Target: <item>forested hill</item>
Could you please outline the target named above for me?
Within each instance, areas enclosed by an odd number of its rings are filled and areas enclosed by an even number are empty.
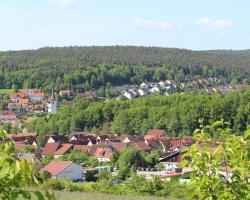
[[[82,47],[44,48],[36,50],[10,51],[4,52],[0,52],[0,83],[5,79],[4,87],[15,86],[20,87],[27,85],[45,87],[42,83],[34,81],[38,79],[42,76],[48,78],[52,76],[56,73],[64,80],[64,76],[65,72],[70,73],[74,73],[98,66],[100,65],[105,66],[106,73],[110,78],[111,84],[116,84],[115,79],[123,81],[118,84],[129,83],[133,83],[137,81],[146,80],[151,81],[163,78],[172,78],[180,80],[186,75],[221,76],[226,77],[229,81],[236,79],[240,81],[250,76],[250,50],[234,51],[229,50],[203,51],[194,51],[182,49],[149,47],[119,46],[108,46],[106,47]],[[84,82],[91,81],[90,78],[81,73],[77,76],[82,76],[81,81],[77,80],[72,80],[71,74],[68,78],[72,84],[81,84]],[[120,71],[124,72],[126,77],[121,77],[117,75]],[[63,81],[59,84],[66,88],[67,83]],[[157,70],[160,75],[157,77],[154,76]],[[97,77],[99,72],[91,74]],[[102,83],[96,83],[95,85],[102,85]],[[138,75],[139,71],[143,75]],[[126,66],[126,69],[120,68]],[[26,80],[25,84],[22,80]],[[114,67],[120,70],[114,69]],[[18,75],[18,78],[14,78]]]
[[[10,51],[6,52],[0,52],[1,60],[1,64],[3,64],[3,60],[9,64],[9,67],[15,66],[22,67],[22,65],[35,64],[42,60],[46,60],[52,64],[65,64],[80,65],[87,64],[94,66],[101,64],[136,65],[141,64],[150,67],[164,64],[174,66],[185,66],[189,67],[204,66],[219,68],[235,68],[238,70],[246,71],[250,72],[250,50],[235,51],[229,50],[194,51],[183,49],[169,48],[147,47],[123,46],[110,46],[102,47],[94,46],[92,47],[75,47],[49,48],[43,48],[36,50]]]

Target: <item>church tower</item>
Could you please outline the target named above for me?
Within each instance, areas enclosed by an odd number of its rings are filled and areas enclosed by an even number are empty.
[[[57,101],[54,94],[54,90],[52,88],[52,96],[50,102],[48,106],[48,113],[55,114],[57,114]]]

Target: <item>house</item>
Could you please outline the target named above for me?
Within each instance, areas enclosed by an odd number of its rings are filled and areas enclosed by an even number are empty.
[[[112,146],[109,144],[95,144],[91,146],[90,145],[88,152],[88,153],[90,156],[94,156],[95,153],[97,148],[109,148]]]
[[[96,148],[96,149],[93,155],[93,156],[98,159],[99,162],[109,162],[111,160],[113,153],[113,152],[112,148],[108,147],[100,147]]]
[[[85,92],[83,93],[78,93],[77,96],[79,98],[93,98],[97,96],[95,92]]]
[[[143,141],[139,136],[131,135],[121,135],[120,138],[119,137],[121,143],[130,143],[139,142]]]
[[[87,153],[90,147],[87,145],[74,145],[73,149],[76,150],[78,150],[84,153]]]
[[[15,145],[16,142],[17,143],[23,143],[35,146],[37,145],[36,138],[36,133],[19,133],[15,135],[12,135],[11,139]]]
[[[149,85],[146,83],[141,83],[140,86],[141,89],[148,89]]]
[[[70,142],[77,141],[78,141],[78,142],[92,139],[93,141],[94,137],[88,132],[75,132],[71,133],[68,137],[68,138]]]
[[[174,152],[170,152],[165,155],[161,158],[158,159],[158,163],[159,162],[163,164],[166,171],[170,171],[174,169],[172,168],[180,168],[180,164],[181,158],[183,152],[181,151],[172,151]]]
[[[138,91],[138,93],[140,96],[144,96],[148,94],[148,89],[144,88],[140,88]]]
[[[23,152],[24,151],[26,146],[28,146],[24,143],[14,143],[14,148],[19,152]]]
[[[164,153],[166,153],[170,148],[170,140],[168,139],[164,139],[158,138],[160,139],[146,140],[145,139],[145,144],[146,142],[149,146],[150,147],[153,149],[160,150]]]
[[[59,93],[60,96],[65,96],[63,95],[70,96],[71,95],[71,91],[68,89],[64,90],[61,90]]]
[[[31,109],[33,112],[39,114],[39,113],[43,113],[44,111],[44,106],[42,105],[34,105]]]
[[[119,137],[116,136],[118,135],[112,134],[108,134],[106,135],[101,135],[97,136],[96,140],[98,144],[103,143],[111,143],[109,142],[116,143],[120,143],[120,141]]]
[[[160,92],[160,87],[158,86],[153,86],[149,91],[152,93],[156,92]]]
[[[35,88],[33,89],[25,88],[23,91],[24,94],[30,98],[30,100],[35,102],[38,101],[42,101],[44,98],[44,92],[41,91]]]
[[[155,140],[160,138],[163,139],[170,139],[170,138],[166,132],[165,130],[154,130],[150,129],[144,137],[145,140]]]
[[[128,99],[132,99],[137,97],[139,95],[132,89],[128,90],[126,90],[123,94],[123,96],[127,98]]]
[[[163,92],[163,95],[165,96],[169,96],[171,95],[167,92]]]
[[[111,144],[115,151],[116,150],[117,152],[121,152],[124,151],[127,147],[128,149],[128,143],[113,143]]]
[[[57,152],[54,152],[54,158],[58,158],[66,154],[67,153],[69,153],[73,148],[73,144],[69,144],[68,143],[64,144],[59,145],[61,146],[55,151]]]
[[[178,150],[182,148],[190,146],[194,143],[194,139],[190,136],[182,136],[184,137],[179,138],[181,137],[171,138],[170,141],[170,149],[174,150]]]
[[[166,81],[160,81],[159,84],[159,86],[163,87],[167,85]]]
[[[68,143],[69,142],[67,137],[62,135],[51,135],[53,136],[49,136],[47,140],[47,143],[55,143],[59,142],[64,143]]]
[[[47,143],[44,148],[42,152],[42,156],[52,155],[56,158],[58,158],[66,154],[67,153],[69,153],[73,148],[73,144],[65,143],[55,142],[57,143]]]
[[[144,151],[148,152],[152,150],[152,149],[148,144],[143,141],[139,141],[141,142],[135,142],[128,145],[131,146],[134,150],[139,151]]]
[[[15,103],[13,102],[18,102],[19,100],[20,99],[25,97],[25,94],[21,92],[19,93],[15,93],[11,94],[9,98],[11,103],[12,102]]]
[[[80,165],[76,164],[71,161],[52,160],[49,164],[44,167],[40,172],[41,173],[45,171],[51,173],[53,179],[54,178],[65,179],[69,179],[73,181],[83,180],[83,173],[82,168]]]
[[[29,103],[29,99],[21,98],[20,100],[19,98],[19,102],[23,107],[27,107]]]
[[[18,117],[14,114],[7,114],[5,115],[5,114],[0,117],[2,119],[0,120],[6,123],[13,124],[16,122],[17,118]]]
[[[42,156],[44,157],[50,155],[54,155],[55,152],[59,149],[61,144],[59,143],[61,142],[55,142],[53,143],[46,143],[46,144],[42,152]]]

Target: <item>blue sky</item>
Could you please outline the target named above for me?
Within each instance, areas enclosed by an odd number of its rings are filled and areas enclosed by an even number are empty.
[[[1,26],[0,35],[0,50],[34,49],[46,46],[65,46],[76,45],[80,46],[99,45],[133,45],[152,46],[184,48],[197,50],[214,49],[250,49],[250,0],[136,0],[8,0],[0,2],[0,22]]]

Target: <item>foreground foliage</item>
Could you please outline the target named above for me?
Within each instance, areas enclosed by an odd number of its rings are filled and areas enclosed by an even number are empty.
[[[193,189],[190,193],[190,199],[211,199],[222,200],[226,199],[231,200],[239,200],[250,199],[250,186],[249,182],[250,162],[250,156],[249,152],[250,148],[250,128],[242,135],[232,135],[232,131],[229,127],[229,124],[223,121],[218,121],[209,126],[206,126],[196,130],[194,136],[197,142],[183,155],[188,159],[192,159],[191,164],[187,161],[183,161],[183,166],[189,166],[195,170],[191,183],[193,185]]]
[[[21,196],[25,199],[31,199],[33,193],[39,200],[48,199],[53,199],[53,197],[50,193],[46,192],[47,193],[42,193],[36,190],[31,192],[27,191],[25,188],[35,185],[38,185],[38,181],[35,175],[36,174],[34,166],[33,166],[25,159],[18,160],[18,152],[14,148],[13,143],[7,140],[7,132],[0,130],[0,136],[3,140],[0,146],[0,199],[16,199]]]
[[[135,175],[128,179],[124,182],[118,184],[118,180],[112,178],[111,175],[107,176],[107,173],[105,176],[101,176],[97,182],[78,183],[74,183],[70,181],[66,180],[59,180],[51,179],[45,182],[41,185],[41,189],[50,189],[62,191],[79,192],[95,192],[111,194],[120,195],[139,195],[152,196],[174,198],[178,198],[183,199],[187,196],[188,188],[186,185],[182,185],[176,182],[164,182],[157,178],[151,180],[147,180],[143,177]]]

